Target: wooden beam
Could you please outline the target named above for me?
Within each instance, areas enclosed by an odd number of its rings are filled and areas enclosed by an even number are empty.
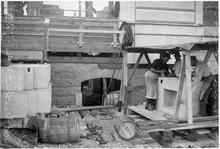
[[[177,93],[176,102],[175,104],[176,106],[175,110],[175,114],[174,118],[177,119],[178,119],[180,106],[181,102],[180,104],[181,100],[182,94],[184,82],[185,72],[185,63],[186,59],[185,61],[186,58],[184,53],[183,56],[181,67],[181,70],[179,82],[179,88]]]
[[[218,51],[214,50],[216,51],[213,51],[213,53],[217,63],[218,65]]]
[[[37,61],[41,61],[43,58],[43,52],[41,51],[9,51],[10,55],[11,57],[12,55],[12,60],[22,60]]]
[[[49,58],[48,58],[50,63],[76,63],[93,64],[115,64],[115,59],[114,59],[111,57],[79,57],[63,56],[49,56]],[[122,64],[122,58],[119,59],[119,64]]]
[[[144,53],[144,55],[147,61],[149,66],[151,67],[151,62],[147,53]]]
[[[127,93],[127,89],[128,83],[127,85],[128,81],[127,79],[128,75],[128,68],[127,66],[128,54],[125,50],[123,53],[123,99],[122,99],[124,102],[124,115],[127,115],[128,103]]]
[[[122,34],[125,32],[123,31],[106,30],[98,30],[84,29],[64,29],[50,28],[49,31],[52,32],[52,31],[57,32],[67,32],[71,33],[69,32],[80,33],[90,33],[105,34],[107,33],[112,34]]]
[[[107,96],[107,82],[106,78],[104,78],[102,79],[103,85],[103,91],[102,104],[104,104],[104,100]]]
[[[124,69],[123,71],[124,68],[122,63],[121,75],[121,79],[120,88],[120,93],[118,94],[120,94],[119,98],[118,107],[118,112],[121,112],[122,102],[124,98],[123,95],[124,97],[123,90],[124,92],[123,85],[123,77]]]
[[[203,61],[206,65],[209,60],[213,51],[214,50],[208,50]]]
[[[173,124],[162,124],[155,126],[149,126],[146,128],[142,129],[142,131],[147,132],[165,131],[170,130],[181,130],[192,129],[203,128],[218,127],[219,125],[217,120],[213,121],[210,121],[196,122],[192,124],[185,123]]]
[[[114,69],[115,68],[115,64],[98,64],[98,67],[101,69]],[[122,64],[118,64],[120,65],[117,65],[116,69],[122,69]]]
[[[187,103],[186,108],[187,106],[186,110],[188,113],[187,118],[188,116],[187,120],[188,118],[188,123],[191,124],[193,123],[193,118],[192,103],[192,92],[191,77],[191,64],[190,51],[186,51],[185,54],[186,52],[186,73],[185,71],[186,75],[186,83],[187,97],[186,95],[187,99]]]
[[[54,42],[50,42],[49,47],[50,51],[63,52],[87,52],[91,51],[101,53],[99,52],[108,53],[118,53],[119,47],[117,48],[112,47],[110,43],[103,43],[95,42],[97,43],[91,42],[86,43],[82,46],[84,47],[79,47],[77,43],[70,43]],[[45,47],[44,43],[40,43],[21,41],[13,41],[12,44],[8,44],[6,40],[5,40],[3,41],[2,42],[2,48],[4,49],[8,48],[14,51],[36,51],[43,51],[44,47]]]
[[[143,57],[143,53],[140,53],[138,58],[136,62],[134,67],[133,67],[132,71],[129,76],[128,79],[128,85],[130,85],[130,83],[138,66],[140,62],[142,57]]]
[[[79,33],[79,37],[78,46],[81,47],[82,47],[83,43],[84,43],[83,40],[83,33]],[[83,29],[83,22],[81,22],[79,28],[80,30]]]
[[[55,108],[50,111],[55,111],[53,110],[58,111],[69,111],[67,112],[76,111],[82,111],[86,110],[99,109],[114,108],[114,106],[110,105],[106,105],[108,106],[92,106],[82,107],[84,106],[69,108]]]
[[[48,61],[48,57],[47,53],[49,50],[49,32],[48,28],[49,20],[47,19],[46,18],[44,23],[45,23],[44,33],[45,31],[45,47],[43,51],[43,60],[41,61],[46,62]]]

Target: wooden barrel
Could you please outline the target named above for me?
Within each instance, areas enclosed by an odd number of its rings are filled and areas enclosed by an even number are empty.
[[[120,96],[119,94],[121,93],[118,91],[115,92],[112,92],[108,94],[104,101],[104,105],[111,105],[116,106],[118,103]]]
[[[122,118],[117,118],[114,123],[115,128],[118,134],[122,139],[127,140],[132,139],[136,134],[136,128],[135,123],[131,118],[127,117],[120,117]]]
[[[39,130],[39,141],[46,143],[62,143],[71,142],[75,142],[79,141],[80,134],[79,121],[68,118],[57,118],[54,117],[50,118],[39,118],[38,122]]]

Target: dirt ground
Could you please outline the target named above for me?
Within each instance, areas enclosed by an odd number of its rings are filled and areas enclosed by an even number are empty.
[[[161,133],[157,132],[150,133],[146,133],[142,130],[137,127],[137,134],[132,139],[128,140],[124,140],[120,137],[115,129],[113,122],[115,116],[121,116],[123,113],[119,113],[115,110],[107,111],[108,114],[104,115],[103,112],[95,111],[95,115],[96,121],[94,122],[102,128],[102,132],[98,135],[88,135],[90,131],[86,128],[81,129],[80,134],[80,138],[78,142],[57,144],[43,143],[37,142],[36,137],[36,131],[24,131],[17,129],[12,129],[8,131],[19,139],[10,139],[15,142],[14,144],[9,141],[11,143],[7,143],[8,136],[5,140],[3,132],[1,128],[1,141],[0,143],[1,147],[26,147],[49,148],[218,148],[219,144],[218,132],[199,135],[195,135],[190,139],[189,137],[178,135],[174,132],[172,141],[163,141],[161,137]],[[140,121],[144,122],[150,120],[138,115],[133,116],[133,118],[136,122]]]

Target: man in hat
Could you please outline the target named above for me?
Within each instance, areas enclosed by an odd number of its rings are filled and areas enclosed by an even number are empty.
[[[161,76],[165,76],[169,74],[169,72],[167,62],[168,62],[170,58],[170,54],[166,53],[162,53],[161,56],[161,58],[159,59],[154,60],[152,64],[151,69],[146,72],[145,74],[146,92],[146,104],[145,109],[152,110],[156,109],[156,105],[158,94],[158,77]]]

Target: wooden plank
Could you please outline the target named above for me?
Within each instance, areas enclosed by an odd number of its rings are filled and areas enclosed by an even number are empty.
[[[54,108],[50,111],[56,110],[61,111],[83,111],[88,110],[101,109],[114,108],[114,106],[110,105],[106,105],[108,106],[91,106],[83,107],[83,106],[71,108]]]
[[[173,2],[167,1],[142,1],[144,2],[140,1],[137,1],[136,3],[136,7],[143,7],[158,8],[164,8],[171,9],[184,10],[188,11],[186,10],[194,10],[194,2],[190,1],[171,1]]]
[[[49,61],[48,60],[47,50],[48,52],[49,50],[49,34],[48,25],[49,21],[48,24],[46,21],[45,26],[45,32],[44,30],[45,34],[45,47],[43,51],[43,58],[42,63],[45,62]]]
[[[12,60],[35,60],[33,61],[38,60],[42,60],[43,56],[43,55],[42,51],[10,51],[9,54],[10,52],[10,56],[12,56]]]
[[[219,52],[215,51],[213,53],[216,61],[218,65],[218,53]]]
[[[140,53],[138,58],[136,62],[134,67],[133,67],[132,71],[129,76],[128,79],[128,85],[129,85],[131,81],[138,66],[140,62],[142,57],[143,57],[143,53]]]
[[[187,90],[187,107],[186,105],[187,109],[186,107],[187,110],[185,111],[188,111],[187,120],[188,118],[188,123],[191,124],[193,123],[193,119],[192,106],[192,92],[191,77],[191,63],[190,52],[188,51],[186,51],[186,82],[187,88],[186,86]]]
[[[166,120],[168,119],[164,117],[164,113],[156,110],[150,111],[146,109],[145,108],[143,105],[138,105],[140,106],[131,106],[127,107],[130,109],[128,110],[131,110],[143,116],[152,120]]]
[[[8,39],[9,37],[12,43],[15,41],[20,42],[35,42],[33,43],[45,42],[45,39],[41,37],[43,37],[43,35],[25,35],[17,34],[11,35],[5,34],[7,35],[3,35],[2,40],[10,40]],[[51,33],[49,37],[49,42],[53,43],[57,43],[62,42],[62,44],[77,43],[79,40],[79,35],[73,35],[55,34],[51,35]],[[112,36],[107,36],[103,35],[103,36],[96,35],[92,35],[88,34],[88,35],[83,36],[84,40],[84,42],[96,42],[107,43],[111,44],[112,42]]]
[[[98,64],[98,67],[101,69],[114,69],[115,68],[115,64]],[[117,69],[122,69],[122,64],[118,64],[116,68]]]
[[[123,97],[122,101],[124,101],[124,110],[123,114],[126,115],[127,115],[128,102],[127,93],[128,80],[127,76],[128,78],[128,68],[127,64],[128,56],[128,52],[124,51],[123,56],[123,65],[122,63],[123,67]]]
[[[48,58],[50,63],[77,63],[92,64],[113,64],[115,63],[115,59],[114,59],[110,57],[78,57],[62,56],[49,56],[49,58]],[[119,59],[119,64],[123,63],[122,62],[122,58]]]
[[[203,128],[218,127],[218,121],[205,121],[203,122],[196,122],[192,124],[185,123],[173,124],[161,124],[157,126],[148,126],[148,127],[143,129],[144,132],[151,132],[160,131],[175,130],[181,130],[190,129]]]
[[[168,10],[166,11],[160,10],[156,10],[140,9],[136,9],[136,21],[144,20],[147,21],[153,21],[151,22],[158,21],[170,22],[183,23],[194,23],[194,12],[186,11],[172,11]],[[153,16],[155,17],[152,17]]]
[[[147,61],[149,66],[151,67],[151,62],[149,57],[147,53],[144,53],[144,55]]]
[[[187,123],[187,120],[181,120],[170,119],[166,120],[159,120],[147,121],[146,123],[146,120],[142,122],[140,122],[138,123],[144,127],[148,127],[149,125],[154,126],[162,124],[174,124],[183,123]],[[212,121],[218,121],[219,117],[217,115],[215,116],[205,116],[195,117],[193,120],[193,122],[197,122]]]
[[[122,34],[125,32],[123,31],[106,30],[97,30],[83,29],[64,29],[50,28],[49,31],[52,32],[50,31],[61,32],[68,32],[83,33],[91,33],[104,34],[102,33],[107,34],[105,33],[114,34]]]
[[[146,34],[167,35],[173,35],[190,36],[204,36],[203,31],[203,27],[183,26],[177,26],[154,24],[144,24],[146,25],[139,24],[135,24],[135,34],[142,34],[148,35]]]
[[[84,44],[82,48],[78,47],[77,43],[72,43],[66,44],[61,42],[59,43],[51,43],[50,41],[49,46],[50,51],[69,52],[88,52],[88,51],[108,53],[117,53],[119,49],[119,47],[117,48],[112,47],[110,43],[100,43],[96,42],[96,43],[93,42]],[[8,44],[6,40],[3,40],[2,43],[2,48],[4,49],[9,48],[10,50],[17,51],[23,50],[24,51],[42,51],[44,48],[44,43],[25,42],[13,42],[12,44]]]
[[[213,51],[211,50],[213,49],[209,49],[206,54],[203,61],[206,65],[209,60]]]
[[[185,60],[186,62],[185,54],[183,54],[182,62],[181,67],[180,78],[179,82],[179,86],[177,94],[176,101],[175,105],[176,105],[175,111],[175,115],[174,118],[177,119],[178,119],[180,106],[181,102],[180,104],[182,95],[184,81],[185,73]]]

